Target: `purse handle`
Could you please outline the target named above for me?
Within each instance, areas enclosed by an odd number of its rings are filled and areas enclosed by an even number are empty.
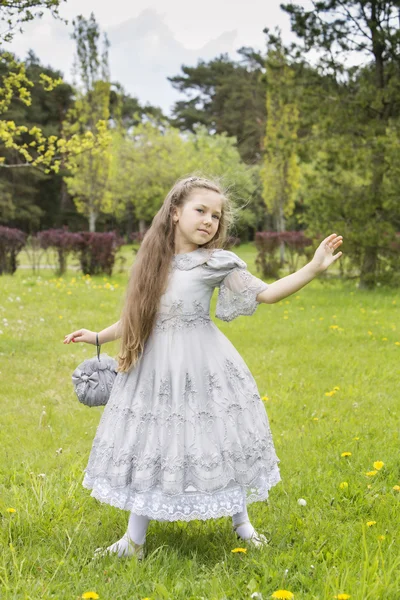
[[[96,333],[96,343],[97,353],[97,357],[100,363],[100,352],[101,346],[99,344],[98,337],[98,333]]]

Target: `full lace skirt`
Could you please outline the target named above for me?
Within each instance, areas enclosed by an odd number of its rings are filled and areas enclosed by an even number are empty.
[[[156,519],[169,521],[214,518],[231,515],[244,509],[245,504],[266,499],[270,488],[280,481],[278,464],[266,411],[255,382],[245,362],[235,348],[210,319],[204,318],[199,322],[178,322],[177,327],[156,327],[147,342],[141,359],[129,373],[118,373],[109,401],[104,410],[93,444],[83,482],[84,487],[92,490],[92,496],[111,505]]]

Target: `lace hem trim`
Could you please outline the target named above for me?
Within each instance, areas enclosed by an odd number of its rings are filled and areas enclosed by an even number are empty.
[[[188,521],[197,519],[202,520],[232,515],[243,510],[246,504],[266,500],[269,494],[269,490],[281,480],[279,469],[277,465],[272,472],[260,474],[256,481],[250,487],[243,487],[233,482],[222,490],[209,494],[197,491],[171,496],[164,495],[159,487],[141,494],[128,489],[122,490],[112,488],[106,480],[92,479],[85,475],[82,486],[92,490],[91,496],[102,502],[121,509],[147,516],[151,519],[163,521]]]

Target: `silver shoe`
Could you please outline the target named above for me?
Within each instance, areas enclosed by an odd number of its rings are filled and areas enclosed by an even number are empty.
[[[233,526],[233,529],[239,539],[247,543],[256,548],[262,548],[268,545],[269,541],[263,534],[261,534],[254,530],[254,531],[251,537],[247,539],[244,539],[236,533],[237,528],[244,524],[251,523],[248,521],[246,521]]]
[[[121,555],[121,557],[129,557],[136,556],[138,560],[142,560],[144,557],[144,544],[137,544],[132,540],[128,536],[126,532],[121,539],[128,542],[128,546]],[[92,560],[102,557],[107,556],[118,555],[118,551],[111,551],[109,547],[104,549],[100,547],[96,549]]]

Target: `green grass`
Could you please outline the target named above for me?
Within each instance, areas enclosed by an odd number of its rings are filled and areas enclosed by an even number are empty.
[[[249,514],[254,526],[271,540],[268,548],[261,552],[248,548],[246,555],[230,551],[240,545],[231,531],[231,519],[169,523],[150,522],[147,537],[147,556],[142,563],[112,557],[91,563],[94,548],[116,541],[125,531],[128,513],[95,501],[80,483],[102,409],[89,409],[78,402],[70,382],[73,369],[84,359],[95,354],[93,345],[63,345],[64,335],[82,326],[97,331],[118,320],[127,278],[126,271],[110,277],[84,278],[72,270],[60,281],[47,269],[34,274],[29,270],[20,268],[14,276],[3,276],[0,281],[0,408],[0,505],[2,556],[0,563],[0,597],[7,599],[79,599],[84,591],[95,590],[102,600],[175,599],[242,600],[257,591],[264,600],[279,588],[292,591],[295,599],[324,600],[345,592],[354,600],[396,599],[400,597],[399,507],[400,493],[392,488],[400,483],[399,438],[399,414],[400,302],[395,290],[360,291],[352,284],[321,276],[289,298],[273,305],[260,305],[253,317],[241,317],[229,323],[216,321],[250,366],[264,400],[280,462],[282,481],[271,490],[269,501],[249,505]],[[254,273],[254,249],[249,245],[235,249]],[[385,464],[373,477],[366,476],[377,460]],[[102,347],[110,355],[117,353],[117,342]],[[298,505],[298,498],[306,499],[307,506]],[[340,456],[345,450],[352,453],[347,459]],[[348,482],[347,489],[340,489],[340,482]]]

